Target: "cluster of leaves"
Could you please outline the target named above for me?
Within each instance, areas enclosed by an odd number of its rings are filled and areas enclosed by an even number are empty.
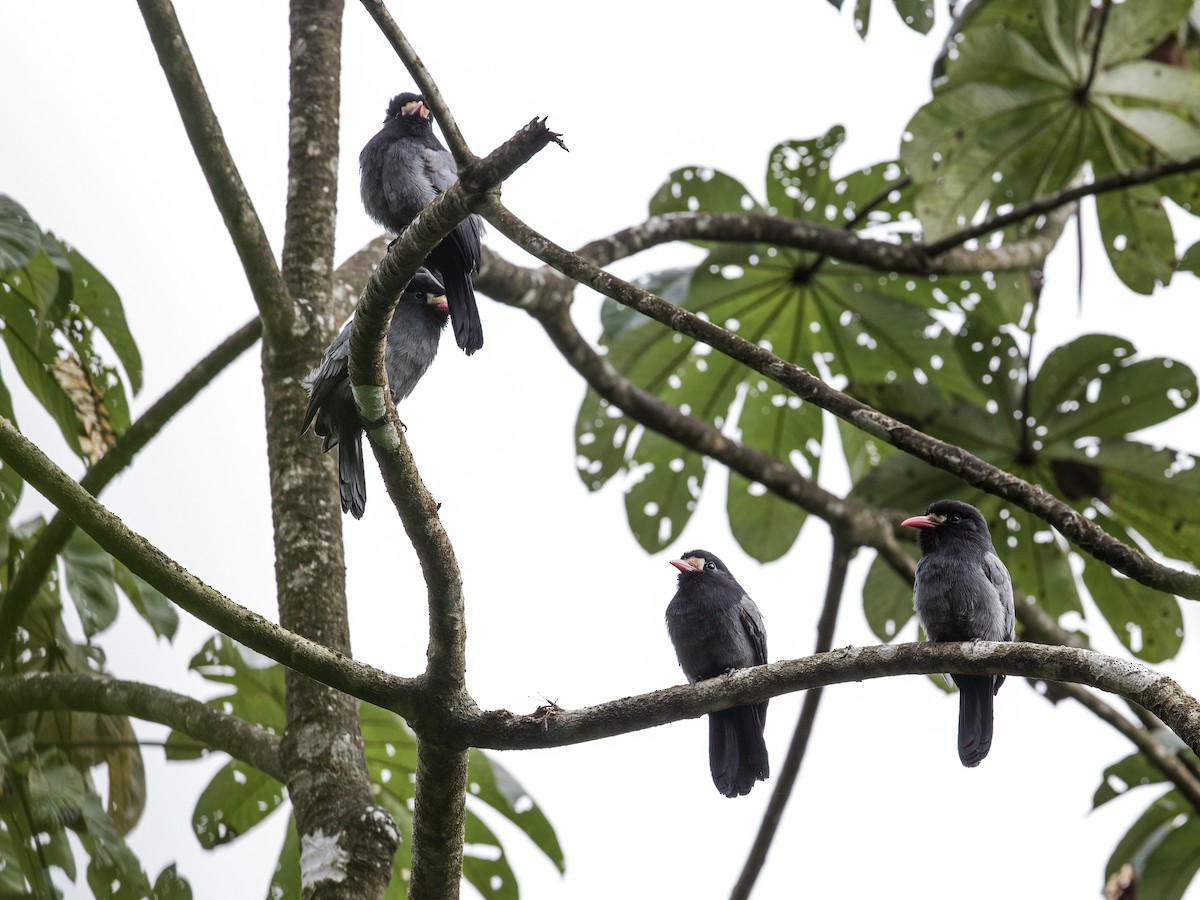
[[[1171,789],[1154,800],[1115,847],[1105,868],[1105,880],[1117,878],[1128,868],[1135,891],[1111,896],[1141,896],[1164,900],[1180,900],[1200,867],[1200,820],[1194,807],[1177,789]],[[1165,777],[1142,753],[1135,753],[1107,768],[1093,798],[1093,809],[1128,794],[1136,788],[1165,782]],[[1168,732],[1159,737],[1172,753],[1178,753],[1193,771],[1200,769],[1200,760]]]
[[[77,835],[89,857],[87,881],[96,898],[148,897],[153,885],[123,839],[142,816],[146,789],[142,756],[128,717],[57,709],[0,721],[0,859],[9,864],[0,869],[0,893],[4,896],[46,896],[52,865],[74,881],[78,875],[67,831]],[[77,532],[65,546],[59,562],[37,588],[3,668],[7,676],[32,672],[95,674],[104,671],[104,654],[90,639],[109,627],[117,617],[119,593],[124,594],[157,635],[172,638],[179,621],[168,600],[101,549],[91,538]],[[0,590],[6,602],[16,572],[46,528],[40,517],[15,528],[5,523],[0,550]],[[154,897],[191,898],[190,890],[170,866],[153,882]],[[82,644],[71,636],[64,621],[62,591],[64,583],[86,637]],[[107,767],[108,801],[102,800],[93,782],[92,769],[102,765]]]
[[[190,897],[190,887],[169,867],[152,883],[123,839],[143,813],[146,787],[141,753],[128,717],[59,710],[16,717],[0,723],[3,788],[0,805],[0,858],[11,863],[0,870],[0,892],[7,896],[52,894],[49,867],[60,868],[73,882],[78,874],[67,832],[75,832],[88,855],[87,880],[96,897]],[[95,461],[130,423],[127,383],[134,393],[142,387],[142,363],[115,289],[82,254],[41,229],[14,199],[0,194],[0,333],[13,367],[28,390],[56,422],[69,447],[84,460]],[[82,532],[73,532],[58,552],[46,553],[47,524],[39,517],[14,526],[11,518],[24,485],[13,469],[0,468],[0,512],[4,520],[0,543],[0,603],[25,610],[16,634],[2,636],[6,652],[0,664],[6,677],[33,672],[96,674],[105,671],[104,653],[92,640],[115,623],[122,594],[159,637],[173,638],[179,618],[170,602]],[[49,556],[41,582],[26,577],[18,599],[11,590],[24,566],[40,567],[42,556]],[[64,617],[63,586],[83,633],[82,643],[73,637]],[[0,415],[14,420],[12,397],[7,384],[0,380]],[[107,800],[100,799],[91,772],[103,764],[107,770]]]
[[[1029,361],[1036,331],[1039,272],[988,272],[976,277],[908,277],[872,271],[809,252],[763,245],[697,243],[707,254],[698,266],[651,274],[642,286],[792,362],[805,366],[874,407],[1059,495],[1121,541],[1189,562],[1200,543],[1200,469],[1189,454],[1127,437],[1193,407],[1198,392],[1195,374],[1178,360],[1137,358],[1134,346],[1120,337],[1087,334],[1053,350],[1035,372]],[[650,202],[650,214],[693,211],[779,215],[897,241],[937,240],[989,213],[1060,190],[1084,173],[1096,178],[1194,154],[1200,146],[1200,76],[1165,51],[1191,10],[1190,0],[1093,5],[1083,0],[1043,0],[1027,5],[975,2],[966,9],[942,61],[933,99],[910,121],[900,159],[834,178],[830,163],[844,136],[838,127],[813,140],[784,142],[770,151],[764,201],[731,176],[697,166],[674,171]],[[1046,524],[840,423],[841,444],[854,482],[854,499],[915,514],[931,499],[956,496],[982,508],[1016,585],[1054,617],[1085,624],[1085,593],[1130,653],[1154,663],[1177,653],[1183,634],[1179,603],[1076,553]],[[613,304],[605,304],[601,342],[611,362],[641,388],[816,480],[826,444],[823,415],[782,388],[708,348]],[[706,483],[707,460],[642,427],[591,391],[579,410],[576,433],[579,474],[591,490],[622,480],[630,529],[645,549],[658,552],[680,536]],[[1177,258],[1164,198],[1189,211],[1200,209],[1200,179],[1191,173],[1101,196],[1095,206],[1100,233],[1116,274],[1134,291],[1149,293],[1180,268],[1200,274],[1200,245]],[[746,553],[764,562],[782,557],[798,537],[805,513],[734,472],[725,501],[732,532]],[[867,619],[881,640],[892,640],[912,615],[911,588],[877,559],[863,593]],[[1020,240],[1028,230],[1010,229],[997,239]],[[924,17],[930,4],[904,4]]]
[[[517,883],[499,839],[475,810],[484,806],[515,824],[561,871],[564,866],[563,854],[552,826],[522,786],[498,763],[476,750],[470,751],[463,875],[484,897],[493,900],[516,900],[519,896]],[[407,894],[407,876],[410,869],[416,747],[414,735],[396,714],[362,703],[358,710],[369,772],[377,790],[376,801],[393,816],[403,835],[386,898],[404,898]],[[217,773],[198,800],[192,819],[195,833],[203,847],[211,848],[233,840],[253,829],[284,802],[284,786],[267,775],[232,760]],[[284,674],[281,665],[253,666],[229,639],[219,636],[211,639],[189,665],[207,679],[234,689],[228,694],[211,699],[210,705],[279,734],[285,725]],[[271,897],[300,897],[300,843],[293,821],[289,826],[270,889]],[[187,736],[173,731],[167,743],[168,757],[178,760],[199,758],[206,751]]]
[[[70,448],[86,460],[95,461],[129,424],[129,403],[125,383],[137,394],[142,385],[142,361],[115,289],[81,253],[41,229],[18,202],[0,193],[0,333],[14,368],[27,388],[57,423]],[[7,517],[15,506],[20,492],[20,480],[6,467],[0,470],[0,511]],[[0,379],[0,413],[15,422],[9,387]],[[97,337],[102,336],[119,362],[119,367],[106,359]]]
[[[963,15],[944,61],[944,76],[935,81],[933,100],[917,112],[909,124],[900,160],[917,185],[916,208],[926,240],[933,241],[970,223],[980,210],[995,210],[1064,188],[1087,167],[1096,179],[1165,161],[1195,156],[1200,146],[1200,74],[1170,52],[1192,8],[1191,0],[1157,0],[1097,6],[1087,0],[1041,0],[1027,4],[974,2]],[[1166,197],[1187,210],[1200,211],[1200,180],[1193,173],[1097,196],[1094,206],[1103,243],[1115,272],[1130,289],[1145,294],[1170,281],[1177,264],[1173,231],[1162,201]]]

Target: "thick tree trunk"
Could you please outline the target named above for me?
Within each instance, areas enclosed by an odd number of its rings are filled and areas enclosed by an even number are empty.
[[[262,353],[280,621],[284,627],[350,656],[340,509],[332,456],[324,456],[312,436],[298,434],[306,398],[299,381],[321,356],[333,318],[333,232],[336,210],[338,131],[342,2],[338,0],[294,0],[291,5],[291,89],[289,135],[288,202],[282,271],[293,302],[284,327],[266,330]],[[373,802],[357,717],[357,700],[288,670],[287,675],[287,724],[282,747],[288,787],[302,844],[301,872],[305,898],[381,898],[389,881],[399,833],[390,817]]]

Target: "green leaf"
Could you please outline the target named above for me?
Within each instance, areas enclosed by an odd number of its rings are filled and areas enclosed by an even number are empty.
[[[935,15],[934,0],[894,0],[896,10],[903,22],[913,30],[921,34],[928,34],[934,25]]]
[[[1152,853],[1175,827],[1175,820],[1179,817],[1193,811],[1177,791],[1171,790],[1153,802],[1120,839],[1106,863],[1105,874],[1106,880],[1127,864],[1132,865],[1140,878]]]
[[[126,596],[139,614],[151,627],[157,636],[173,639],[179,625],[179,615],[174,605],[162,593],[128,569],[123,563],[113,558],[114,579],[116,584]]]
[[[153,900],[192,900],[193,895],[188,881],[178,874],[176,866],[173,862],[163,870],[155,881],[152,893]]]
[[[1180,826],[1172,829],[1150,853],[1139,886],[1139,895],[1156,900],[1180,900],[1200,867],[1200,821],[1191,818]]]
[[[565,859],[554,830],[544,813],[521,784],[500,764],[478,750],[471,749],[469,760],[468,794],[496,810],[519,827],[561,872],[565,871]]]
[[[27,777],[27,800],[33,826],[41,832],[59,828],[63,822],[77,821],[81,813],[88,791],[83,775],[70,762],[63,752],[53,751],[39,758],[29,769]]]
[[[1150,186],[1137,186],[1098,195],[1095,199],[1102,241],[1113,269],[1127,287],[1140,294],[1151,295],[1158,285],[1168,285],[1177,264],[1174,247],[1174,235],[1170,221],[1156,191]]]
[[[898,575],[881,556],[877,555],[870,566],[863,588],[863,607],[868,624],[873,634],[885,643],[892,641],[913,616],[913,587]],[[920,555],[915,546],[906,545],[906,549],[914,558]]]
[[[218,771],[199,797],[192,816],[193,830],[202,847],[210,849],[238,838],[260,823],[283,802],[284,786],[271,777],[236,760],[228,763]]]
[[[113,559],[90,536],[79,530],[75,530],[61,554],[65,565],[66,586],[78,612],[85,634],[90,638],[108,628],[117,616],[117,598],[114,577]]]
[[[71,249],[67,254],[74,277],[74,300],[81,312],[105,337],[115,352],[128,378],[134,394],[140,393],[143,382],[143,369],[141,356],[131,333],[120,298],[110,282],[77,250]],[[105,385],[106,397],[114,385]]]
[[[39,252],[41,241],[41,231],[24,207],[7,194],[0,194],[0,274],[6,274],[27,265]]]
[[[0,518],[6,521],[11,517],[20,499],[25,481],[7,461],[0,460]],[[16,426],[16,419],[12,405],[12,397],[6,385],[0,379],[0,415]]]
[[[634,535],[641,546],[651,553],[664,549],[678,538],[694,511],[705,477],[707,460],[698,454],[685,450],[673,441],[653,431],[642,429],[630,459],[629,466],[636,480],[628,488],[625,499],[627,517]]]
[[[80,454],[79,427],[74,408],[70,400],[50,373],[49,366],[57,357],[56,347],[43,331],[35,311],[18,291],[5,291],[0,288],[0,318],[4,325],[0,333],[18,374],[33,395],[57,423],[69,447],[76,453]]]
[[[981,212],[1061,190],[1088,165],[1097,178],[1147,164],[1192,155],[1200,144],[1200,72],[1141,59],[1144,46],[1155,46],[1181,26],[1191,8],[1188,0],[1151,0],[1147,3],[1106,5],[1105,27],[1098,28],[1090,5],[1072,0],[1046,0],[1029,6],[994,3],[973,5],[945,67],[946,78],[935,84],[935,97],[912,118],[900,157],[919,188],[916,206],[927,241],[955,232]],[[1115,271],[1132,289],[1145,293],[1169,279],[1175,261],[1169,223],[1161,206],[1163,186],[1145,186],[1096,198],[1101,230]],[[1094,47],[1098,33],[1104,35],[1100,49]]]
[[[1093,797],[1093,810],[1137,787],[1165,782],[1166,778],[1160,770],[1152,764],[1145,754],[1138,752],[1130,755],[1104,769],[1101,783],[1096,790]]]
[[[1200,241],[1198,241],[1186,250],[1180,259],[1178,265],[1181,270],[1189,272],[1200,277]]]
[[[294,817],[290,814],[284,841],[268,891],[267,900],[281,900],[285,898],[300,897],[302,893],[300,874],[300,841]]]
[[[700,210],[716,212],[761,213],[762,208],[749,192],[739,181],[724,173],[709,167],[689,166],[673,171],[655,193],[649,204],[649,212],[652,217],[675,212],[695,212]]]
[[[1173,596],[1161,593],[1119,574],[1088,556],[1084,556],[1083,580],[1092,598],[1122,644],[1137,657],[1151,663],[1161,662],[1176,655],[1183,640],[1183,622],[1178,602]],[[1101,527],[1116,537],[1122,537],[1121,532],[1110,520]]]
[[[1084,437],[1100,439],[1121,438],[1133,432],[1167,420],[1192,407],[1197,399],[1197,379],[1188,365],[1169,359],[1131,360],[1132,346],[1117,338],[1108,338],[1110,352],[1105,354],[1100,350],[1108,336],[1089,335],[1053,351],[1046,364],[1055,363],[1055,375],[1063,380],[1043,391],[1041,384],[1047,373],[1044,365],[1034,382],[1032,395],[1036,402],[1052,396],[1055,404],[1049,409],[1045,403],[1031,402],[1031,413],[1046,429],[1041,441],[1049,447],[1057,443],[1072,444]],[[1086,341],[1088,345],[1078,358],[1074,353],[1076,346]]]
[[[1192,456],[1169,449],[1157,449],[1132,441],[1105,441],[1088,460],[1104,475],[1101,498],[1123,524],[1134,530],[1160,552],[1184,561],[1192,561],[1200,544],[1200,469]]]
[[[96,900],[140,900],[149,894],[150,884],[137,858],[117,833],[95,794],[90,792],[82,808],[86,829],[80,833],[80,839],[91,856],[87,873],[88,881]]]
[[[463,877],[487,900],[517,900],[519,893],[516,877],[498,840],[494,834],[480,818],[468,810],[465,817],[463,857]]]
[[[997,545],[1004,544],[1002,555],[1014,585],[1058,621],[1067,612],[1083,613],[1083,609],[1076,583],[1065,547],[1053,528],[1037,517],[1017,507],[999,509],[999,516],[1006,529],[994,534]]]

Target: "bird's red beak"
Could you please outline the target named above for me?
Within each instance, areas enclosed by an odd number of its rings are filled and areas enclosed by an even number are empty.
[[[434,306],[441,312],[447,314],[449,313],[448,301],[445,295],[430,295],[427,300],[427,304]]]
[[[691,564],[690,560],[676,559],[668,560],[672,566],[676,567],[680,572],[691,573],[698,571],[700,568]]]
[[[902,527],[909,527],[930,529],[938,527],[938,523],[933,520],[928,516],[923,515],[909,518],[905,520],[901,523]]]

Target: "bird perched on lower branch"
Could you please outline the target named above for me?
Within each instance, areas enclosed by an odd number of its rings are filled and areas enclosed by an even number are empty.
[[[693,550],[670,563],[679,570],[677,591],[666,610],[666,625],[681,668],[690,683],[719,676],[733,670],[767,663],[766,636],[760,611],[720,559],[705,550]],[[711,774],[718,791],[729,798],[747,794],[756,782],[769,776],[769,761],[763,733],[768,702],[709,713],[709,757]]]
[[[309,395],[302,432],[315,422],[315,433],[323,439],[324,452],[337,446],[341,505],[343,510],[360,519],[365,511],[366,489],[361,439],[364,430],[354,401],[348,373],[349,342],[352,318],[327,348],[320,364],[302,382]],[[448,320],[448,309],[444,286],[430,271],[421,268],[410,282],[395,308],[388,329],[384,354],[385,369],[394,404],[398,403],[409,395],[435,358],[441,334]]]
[[[432,132],[433,118],[421,95],[402,92],[390,101],[382,129],[367,142],[360,154],[360,194],[367,214],[383,227],[398,234],[402,233],[420,212],[457,181],[457,168],[453,157]],[[445,286],[457,344],[470,356],[483,345],[482,328],[473,287],[473,278],[480,265],[483,223],[479,216],[472,214],[462,222],[430,252],[426,264],[439,272]]]
[[[940,500],[930,505],[925,515],[903,520],[902,526],[917,528],[921,556],[917,564],[914,591],[914,611],[930,641],[1009,641],[1014,639],[1014,604],[1010,574],[996,554],[985,519],[977,508],[961,501]],[[989,753],[993,732],[993,699],[1005,676],[953,675],[959,694],[958,752],[963,766],[976,767]]]

